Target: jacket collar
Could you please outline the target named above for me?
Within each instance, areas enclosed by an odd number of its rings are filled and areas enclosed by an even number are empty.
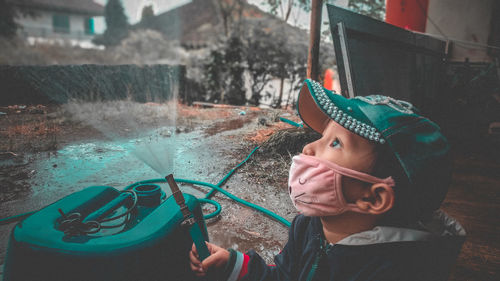
[[[397,242],[427,241],[449,237],[458,237],[464,240],[466,233],[463,227],[453,218],[447,215],[444,211],[439,210],[434,213],[432,218],[426,222],[420,222],[413,226],[405,227],[377,226],[370,230],[353,234],[337,242],[337,244],[354,246],[375,244]]]

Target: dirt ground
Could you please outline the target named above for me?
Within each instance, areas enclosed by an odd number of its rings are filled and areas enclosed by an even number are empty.
[[[289,202],[286,187],[290,157],[299,151],[304,143],[318,137],[293,128],[288,124],[277,121],[280,115],[298,122],[297,117],[291,111],[238,107],[197,108],[177,105],[176,133],[199,140],[203,146],[200,150],[217,159],[195,171],[195,176],[204,177],[215,183],[245,158],[256,145],[261,146],[245,165],[241,166],[223,187],[241,198],[266,207],[291,221],[296,213]],[[2,217],[24,211],[32,211],[28,208],[16,210],[12,207],[34,197],[42,191],[34,191],[33,180],[43,175],[43,171],[35,169],[33,163],[40,160],[39,155],[48,155],[74,143],[104,140],[106,136],[103,132],[83,122],[75,121],[58,106],[50,105],[25,106],[0,107],[0,206]],[[500,280],[500,221],[498,217],[500,210],[500,162],[489,155],[456,151],[452,184],[443,206],[444,210],[460,221],[469,234],[449,280]],[[211,241],[225,247],[234,247],[240,250],[257,249],[269,263],[287,240],[286,227],[229,200],[217,193],[214,198],[221,203],[223,210],[218,219],[207,222]],[[0,227],[2,234],[1,261],[3,265],[7,235],[13,225]],[[53,169],[59,169],[65,163],[49,162]],[[289,143],[283,136],[291,135],[298,141]],[[194,187],[202,194],[206,189]],[[42,156],[41,160],[47,160],[51,156]],[[59,198],[47,199],[54,201]]]

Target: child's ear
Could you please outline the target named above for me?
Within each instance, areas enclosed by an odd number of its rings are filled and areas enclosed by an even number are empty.
[[[367,188],[360,199],[356,200],[356,203],[359,208],[368,212],[371,214],[378,215],[382,214],[390,210],[394,205],[395,196],[393,188],[388,185],[384,183],[377,183]]]

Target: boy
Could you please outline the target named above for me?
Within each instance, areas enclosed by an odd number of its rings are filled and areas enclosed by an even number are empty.
[[[417,110],[409,103],[382,96],[359,97],[348,99],[327,90],[315,81],[306,80],[299,94],[298,111],[303,123],[323,134],[320,139],[305,146],[302,154],[294,157],[289,176],[289,192],[293,203],[300,213],[294,220],[290,229],[289,240],[280,254],[275,257],[275,266],[269,266],[253,251],[244,254],[207,243],[211,255],[200,263],[194,246],[190,254],[191,268],[199,276],[204,276],[208,268],[214,267],[219,280],[446,280],[464,239],[465,231],[457,222],[438,209],[446,194],[450,176],[449,145],[436,124],[418,114]]]

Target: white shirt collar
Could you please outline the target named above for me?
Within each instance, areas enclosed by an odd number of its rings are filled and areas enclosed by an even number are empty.
[[[420,222],[416,228],[393,227],[389,226],[377,226],[370,230],[353,234],[337,242],[337,244],[346,245],[366,245],[382,243],[420,241],[425,241],[437,238],[443,236],[465,236],[466,234],[464,228],[454,219],[439,209],[434,214],[431,220],[425,223]]]

